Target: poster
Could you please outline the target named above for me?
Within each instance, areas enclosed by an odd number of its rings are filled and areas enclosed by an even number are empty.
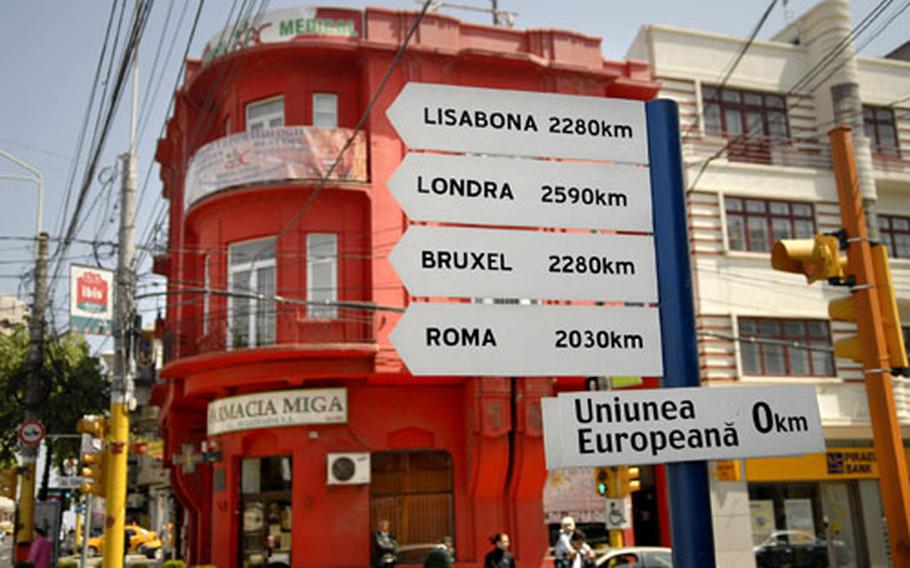
[[[814,516],[813,514],[812,503],[810,499],[786,499],[784,503],[786,523],[786,527],[790,532],[790,540],[791,544],[807,543],[814,541],[815,535]]]
[[[750,513],[753,539],[753,543],[757,545],[765,541],[776,529],[776,525],[774,513],[774,504],[772,500],[755,500],[750,502]]]
[[[112,326],[114,293],[114,272],[103,268],[74,265],[70,265],[70,330],[79,333],[98,335],[110,335]]]

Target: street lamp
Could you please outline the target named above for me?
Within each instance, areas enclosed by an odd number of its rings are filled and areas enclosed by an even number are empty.
[[[38,191],[38,200],[36,218],[36,230],[35,232],[36,238],[41,234],[44,202],[43,187],[43,178],[38,170],[29,164],[17,158],[4,150],[0,149],[0,155],[27,170],[33,176],[0,175],[0,179],[7,179],[27,181],[32,181],[36,183]]]

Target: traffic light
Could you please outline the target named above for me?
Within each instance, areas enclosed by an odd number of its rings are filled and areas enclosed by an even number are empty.
[[[17,495],[18,477],[18,471],[14,468],[0,469],[0,496],[15,500]]]
[[[82,459],[83,467],[81,473],[86,480],[80,487],[80,491],[84,494],[90,493],[95,496],[106,497],[105,476],[108,455],[106,450],[100,452],[87,452],[82,454]]]
[[[595,487],[599,496],[607,496],[612,485],[613,487],[613,472],[611,467],[598,467],[594,469],[595,477]]]
[[[640,468],[633,466],[621,466],[618,471],[619,479],[620,492],[623,497],[641,489],[640,472]]]
[[[805,274],[808,283],[813,283],[819,280],[840,281],[845,279],[846,257],[840,257],[840,242],[837,236],[818,233],[811,239],[800,239],[778,240],[772,248],[771,255],[772,269],[788,272]]]
[[[109,429],[108,419],[100,416],[87,416],[77,421],[77,431],[82,434],[90,436],[93,440],[100,440],[102,451],[87,451],[82,454],[81,459],[83,466],[81,473],[87,481],[81,485],[80,490],[83,494],[90,493],[97,496],[104,497],[106,493],[105,481],[108,454],[103,442]]]
[[[880,243],[871,247],[876,292],[878,299],[890,368],[903,370],[908,368],[908,362],[897,304],[893,289],[886,247]],[[837,321],[856,322],[856,306],[854,297],[849,296],[830,302],[828,311],[831,319]],[[863,358],[862,342],[856,335],[835,341],[834,349],[836,357],[862,362]]]

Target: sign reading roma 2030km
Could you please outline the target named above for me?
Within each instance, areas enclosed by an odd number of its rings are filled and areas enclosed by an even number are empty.
[[[542,399],[547,469],[743,458],[825,452],[825,446],[814,385],[791,386],[716,388],[685,388],[631,391],[601,391],[563,394],[554,398]]]

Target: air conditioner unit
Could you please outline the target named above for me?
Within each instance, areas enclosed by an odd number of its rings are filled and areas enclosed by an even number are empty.
[[[327,457],[327,483],[330,485],[341,485],[366,484],[370,482],[370,453],[329,453]]]

